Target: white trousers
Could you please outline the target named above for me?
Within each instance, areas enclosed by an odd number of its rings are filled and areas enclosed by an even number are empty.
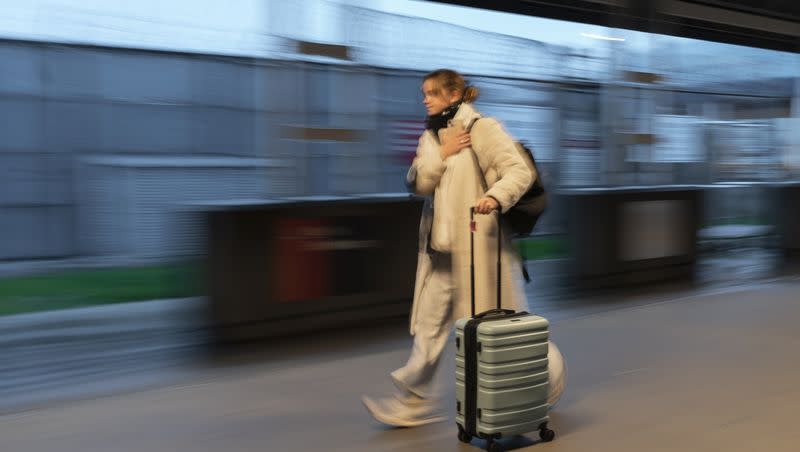
[[[431,257],[431,271],[425,281],[419,297],[415,321],[413,348],[406,365],[392,372],[391,376],[396,386],[420,397],[427,398],[433,396],[433,383],[440,360],[453,326],[452,312],[455,292],[451,255],[435,252]]]

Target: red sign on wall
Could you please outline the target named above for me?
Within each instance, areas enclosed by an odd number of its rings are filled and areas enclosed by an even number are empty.
[[[323,218],[288,218],[279,221],[273,256],[275,270],[272,276],[272,283],[274,299],[281,302],[298,301],[320,299],[331,294],[331,272],[332,254],[324,245],[325,240],[330,236],[328,220]]]

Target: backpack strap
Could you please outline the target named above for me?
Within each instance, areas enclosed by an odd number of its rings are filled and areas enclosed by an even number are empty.
[[[480,117],[476,117],[478,118],[474,118],[468,125],[465,131],[468,133],[471,133],[471,130],[476,122],[480,119],[482,118]]]
[[[486,180],[483,168],[481,166],[478,158],[473,147],[470,145],[470,152],[472,156],[479,173],[481,180],[482,185],[484,192],[487,192],[489,188]],[[466,132],[471,134],[471,130],[476,122],[482,118],[478,117],[479,118],[475,118],[470,122],[465,130]]]

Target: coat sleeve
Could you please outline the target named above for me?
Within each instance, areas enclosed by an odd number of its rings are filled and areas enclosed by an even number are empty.
[[[406,183],[410,190],[419,195],[424,196],[428,196],[432,195],[442,176],[446,168],[446,165],[440,154],[438,145],[423,146],[423,137],[421,137],[417,148],[416,155],[406,177]]]
[[[479,161],[484,169],[494,168],[498,175],[498,179],[488,190],[486,194],[499,202],[503,213],[507,212],[524,194],[533,182],[533,175],[517,149],[517,145],[512,138],[497,121],[491,118],[486,118],[475,122],[471,135],[473,148],[478,156]]]

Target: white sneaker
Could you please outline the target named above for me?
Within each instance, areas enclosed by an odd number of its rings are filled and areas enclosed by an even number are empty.
[[[362,401],[369,412],[376,420],[384,424],[395,427],[415,427],[433,423],[446,421],[447,417],[440,412],[438,405],[428,400],[414,397],[404,396],[395,396],[378,399],[374,399],[367,396],[363,396]]]

